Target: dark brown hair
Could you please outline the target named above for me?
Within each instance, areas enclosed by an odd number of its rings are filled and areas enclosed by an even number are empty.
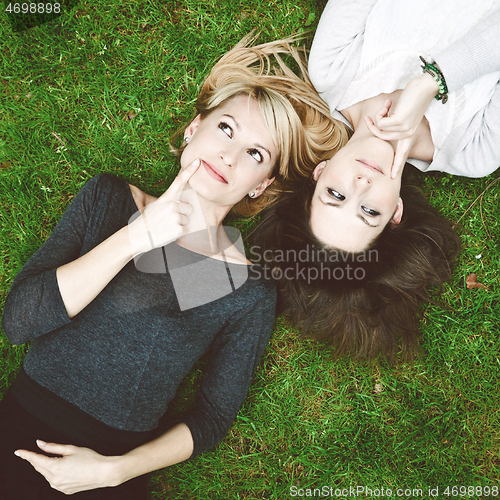
[[[440,294],[443,283],[451,277],[452,263],[460,250],[460,240],[448,221],[429,205],[418,188],[410,171],[413,167],[406,165],[401,188],[401,195],[405,207],[401,223],[397,225],[388,224],[367,251],[359,253],[348,253],[324,246],[312,233],[309,226],[309,212],[314,186],[314,181],[291,187],[272,207],[263,212],[260,223],[251,236],[253,254],[266,257],[259,264],[267,265],[277,283],[279,296],[278,312],[288,314],[292,322],[302,333],[334,347],[336,355],[351,354],[357,358],[372,359],[380,354],[392,360],[400,345],[405,357],[412,358],[418,350],[420,302],[436,302],[431,289],[437,285]]]

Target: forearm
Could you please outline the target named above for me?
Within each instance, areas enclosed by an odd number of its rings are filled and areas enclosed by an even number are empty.
[[[57,279],[61,295],[70,318],[76,315],[94,299],[114,277],[133,257],[170,243],[180,237],[184,232],[188,214],[192,211],[190,205],[179,200],[183,189],[200,164],[199,160],[195,160],[179,174],[168,190],[156,201],[148,204],[142,213],[137,212],[135,217],[130,218],[128,225],[119,230],[91,251],[76,260],[57,269]]]
[[[410,81],[407,85],[408,88],[411,85],[415,86],[415,90],[420,94],[422,103],[426,103],[425,108],[429,105],[432,100],[439,92],[439,85],[429,73],[422,73],[422,74]]]
[[[474,28],[461,38],[442,51],[431,55],[439,66],[445,78],[450,93],[477,79],[486,74],[500,70],[500,46],[498,42],[500,38],[500,9],[497,10],[479,21]]]
[[[192,454],[194,445],[191,432],[185,423],[180,423],[173,427],[168,431],[156,439],[141,446],[120,457],[115,457],[113,469],[113,485],[117,485],[138,476],[187,460]]]
[[[160,437],[121,456],[103,456],[88,448],[37,441],[38,447],[46,453],[59,456],[53,458],[23,449],[16,450],[15,454],[19,457],[30,462],[35,469],[47,479],[51,487],[68,495],[83,491],[99,488],[117,486],[133,478],[158,469],[186,460],[192,454],[193,442],[189,428],[184,424],[178,424]]]
[[[75,260],[58,268],[56,273],[59,290],[69,317],[74,317],[91,302],[132,258],[127,225],[87,253]]]

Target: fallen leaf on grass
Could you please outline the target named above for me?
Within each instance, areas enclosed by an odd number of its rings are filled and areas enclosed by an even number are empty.
[[[475,273],[470,273],[466,278],[466,288],[468,289],[481,288],[487,289],[487,287],[481,283],[476,281],[477,277]]]
[[[136,113],[132,110],[125,114],[125,115],[123,119],[126,121],[130,121],[135,118],[138,114],[139,113]]]

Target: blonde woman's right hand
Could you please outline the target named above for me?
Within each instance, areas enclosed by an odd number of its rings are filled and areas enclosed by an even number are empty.
[[[130,218],[128,226],[129,230],[129,238],[133,256],[137,255],[168,244],[185,234],[187,225],[193,209],[191,204],[180,200],[181,194],[190,179],[200,166],[200,161],[198,158],[180,172],[167,190],[155,201],[147,205],[141,212],[137,212]]]

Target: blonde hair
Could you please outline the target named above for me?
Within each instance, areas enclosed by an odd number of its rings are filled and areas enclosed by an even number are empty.
[[[292,46],[298,36],[250,47],[255,39],[250,33],[216,63],[203,84],[195,106],[202,119],[229,100],[239,95],[247,95],[257,100],[262,116],[279,154],[276,164],[271,175],[277,178],[258,198],[245,197],[233,207],[233,212],[243,216],[254,215],[276,200],[286,181],[303,177],[308,178],[315,166],[322,161],[329,158],[348,141],[349,133],[345,125],[331,117],[326,103],[320,98],[309,79],[306,67],[306,49]],[[291,57],[293,63],[298,67],[299,76],[287,66],[280,54]],[[180,156],[184,144],[177,148],[171,149]],[[181,130],[174,137],[180,136]]]

